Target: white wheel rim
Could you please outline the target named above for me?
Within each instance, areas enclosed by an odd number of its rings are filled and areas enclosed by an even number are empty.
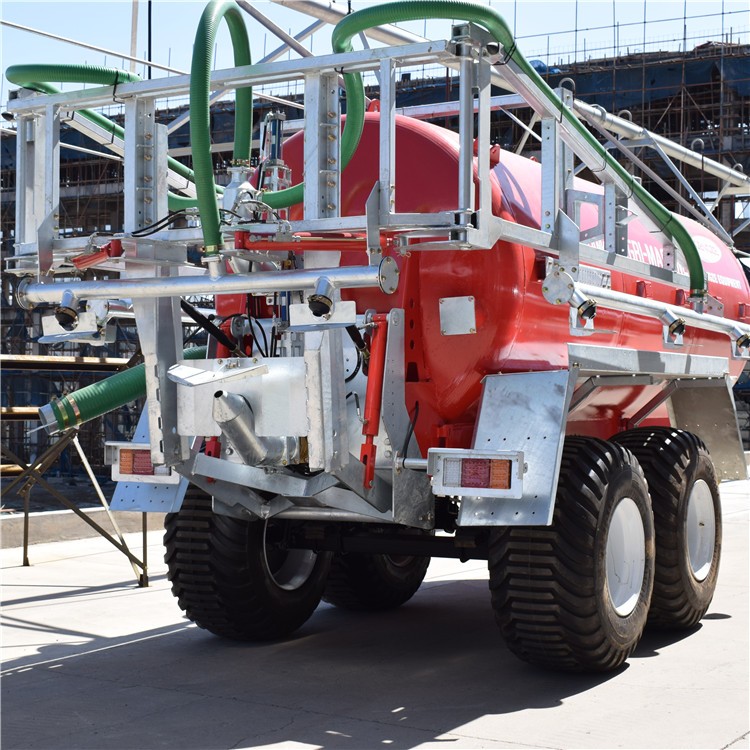
[[[645,532],[640,512],[635,502],[627,497],[620,500],[612,515],[606,541],[606,576],[608,593],[615,612],[624,618],[632,613],[638,603],[645,571]]]
[[[269,546],[265,541],[267,525],[264,529],[264,542],[263,547],[265,563],[269,576],[275,585],[284,590],[291,591],[298,589],[306,583],[313,571],[317,557],[316,553],[310,550],[299,549],[281,550],[274,550],[273,559],[269,559]]]
[[[706,579],[711,569],[714,554],[716,527],[716,522],[713,499],[708,483],[701,479],[696,481],[691,490],[687,506],[686,529],[689,560],[692,573],[697,581],[702,581]]]

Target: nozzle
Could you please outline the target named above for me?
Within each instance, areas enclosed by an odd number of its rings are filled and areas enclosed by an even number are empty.
[[[308,305],[310,310],[315,317],[323,317],[330,314],[333,306],[334,287],[331,281],[326,277],[321,277],[317,283],[314,294],[310,295],[308,299]]]

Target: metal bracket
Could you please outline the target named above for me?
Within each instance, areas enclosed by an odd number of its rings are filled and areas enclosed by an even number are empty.
[[[306,177],[304,184],[304,216],[305,220],[329,217],[338,217],[340,212],[340,123],[338,74],[305,74],[305,112],[304,173]]]

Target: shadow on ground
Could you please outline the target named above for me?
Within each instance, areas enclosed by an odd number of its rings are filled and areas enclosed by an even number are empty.
[[[201,748],[254,747],[288,742],[292,748],[408,748],[440,737],[483,716],[559,706],[568,697],[593,688],[619,674],[597,675],[555,674],[519,662],[504,648],[491,614],[486,581],[454,581],[425,586],[411,602],[396,611],[376,614],[348,613],[323,604],[296,636],[282,643],[246,644],[221,640],[185,622],[113,639],[96,638],[81,624],[79,645],[44,645],[37,655],[5,663],[3,680],[3,748]],[[6,622],[9,627],[35,628],[34,622]],[[96,591],[103,599],[112,592]]]

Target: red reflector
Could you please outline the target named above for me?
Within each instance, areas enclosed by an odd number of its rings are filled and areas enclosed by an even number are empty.
[[[134,458],[133,473],[143,475],[153,475],[154,471],[149,450],[136,450],[134,453]]]
[[[463,459],[461,473],[461,487],[485,488],[489,487],[490,481],[490,459]]]
[[[120,452],[119,469],[121,474],[153,475],[154,471],[149,450],[144,450],[122,449]]]

